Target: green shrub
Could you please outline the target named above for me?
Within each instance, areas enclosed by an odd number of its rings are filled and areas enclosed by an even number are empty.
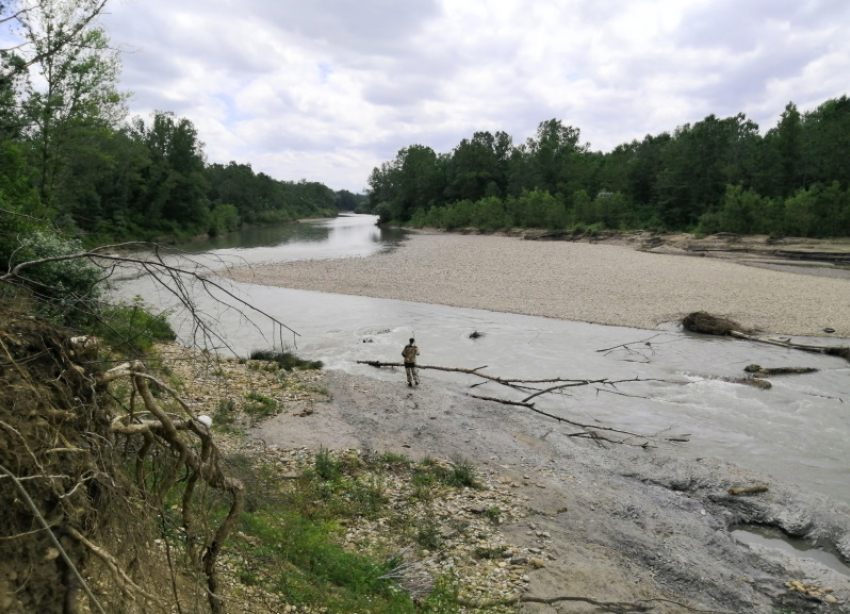
[[[278,409],[278,403],[276,400],[254,392],[249,392],[245,398],[252,402],[244,404],[244,412],[255,419],[262,419],[268,417],[277,413]]]
[[[338,479],[342,475],[341,464],[329,453],[331,452],[321,446],[315,457],[315,472],[324,480],[330,481]]]
[[[274,363],[284,370],[291,371],[294,369],[307,370],[316,370],[320,369],[325,365],[320,361],[313,361],[302,359],[289,351],[257,350],[253,350],[250,354],[250,359],[255,360],[260,360]]]
[[[82,324],[90,321],[100,294],[98,286],[102,274],[101,270],[87,259],[77,258],[29,266],[20,270],[21,276],[28,281],[40,305],[46,310],[46,314],[55,317],[68,324]],[[9,266],[42,259],[72,255],[84,251],[81,242],[51,232],[39,230],[19,240],[15,249],[8,257]]]
[[[157,342],[165,342],[172,341],[177,337],[167,320],[167,312],[156,314],[151,313],[148,307],[141,298],[137,296],[130,305],[122,305],[106,307],[98,316],[97,321],[94,327],[94,333],[103,339],[114,350],[124,354],[131,355],[141,354],[149,352]]]

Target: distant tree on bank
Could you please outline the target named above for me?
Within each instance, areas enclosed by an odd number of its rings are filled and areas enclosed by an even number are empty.
[[[380,215],[381,221],[444,228],[476,227],[481,229],[536,228],[583,230],[653,228],[679,231],[757,233],[818,237],[850,235],[850,100],[845,96],[827,101],[810,112],[802,113],[790,102],[774,127],[761,136],[758,126],[743,114],[721,119],[711,114],[704,120],[618,146],[608,153],[595,151],[581,142],[579,129],[555,119],[541,122],[535,136],[516,146],[506,133],[477,132],[445,155],[418,144],[401,149],[395,159],[375,168],[370,175],[367,210]]]

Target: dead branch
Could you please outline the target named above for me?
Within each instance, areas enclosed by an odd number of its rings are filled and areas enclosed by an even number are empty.
[[[457,372],[478,375],[484,377],[489,377],[480,374],[478,371],[487,367],[487,366],[478,367],[471,369],[456,367],[446,367],[431,365],[416,364],[417,369],[430,369],[448,372]],[[356,364],[364,364],[378,368],[383,367],[402,367],[405,365],[400,362],[390,362],[363,360],[358,360]]]
[[[603,379],[601,380],[582,380],[571,382],[570,383],[557,385],[546,389],[538,391],[522,400],[522,402],[526,403],[532,399],[547,393],[570,387],[575,387],[601,383],[608,383],[608,380]]]
[[[534,409],[534,403],[528,403],[520,401],[515,401],[508,399],[466,393],[466,396],[477,399],[494,402],[507,405],[526,407],[527,408],[538,412],[548,416],[549,415]],[[549,416],[554,418],[556,416]]]
[[[481,400],[495,402],[507,405],[518,406],[524,407],[536,413],[570,425],[585,429],[584,432],[567,435],[571,437],[586,437],[596,439],[602,438],[597,432],[594,436],[593,432],[600,430],[646,439],[650,437],[657,437],[658,434],[650,436],[612,428],[595,425],[586,425],[536,408],[533,403],[512,400],[466,393],[469,397]],[[605,439],[611,443],[634,445],[645,448],[649,446],[647,442],[640,444],[630,444],[625,441],[621,441]],[[677,439],[670,439],[670,441],[683,441],[679,438]]]
[[[850,361],[850,347],[844,346],[818,346],[794,343],[786,339],[781,339],[756,335],[753,331],[746,331],[735,321],[722,316],[717,316],[704,312],[694,312],[685,316],[682,321],[683,327],[687,330],[698,333],[722,336],[729,336],[754,342],[763,343],[775,346],[840,357]]]
[[[642,344],[647,346],[651,346],[650,341],[655,338],[661,335],[660,333],[649,337],[649,338],[633,342],[629,342],[611,347],[598,350],[595,350],[599,353],[604,352],[609,352],[613,350],[622,348],[625,349],[630,349],[629,346],[638,344]]]
[[[736,338],[744,339],[750,341],[809,352],[823,354],[840,357],[850,361],[850,347],[842,346],[819,346],[795,343],[788,340],[766,337],[762,337],[738,331],[730,331],[729,335]]]
[[[486,366],[469,369],[457,367],[445,367],[433,365],[416,365],[420,369],[430,369],[448,372],[466,373],[483,379],[484,383],[491,382],[526,391],[533,390],[532,394],[519,401],[497,397],[465,393],[471,398],[526,408],[536,413],[586,430],[568,435],[572,437],[588,437],[598,442],[602,440],[612,443],[637,446],[644,448],[651,447],[647,439],[659,437],[658,433],[652,435],[640,434],[613,428],[579,423],[536,408],[532,400],[545,394],[553,393],[566,388],[597,385],[616,387],[616,384],[656,380],[642,380],[638,378],[623,380],[599,379],[595,380],[558,378],[534,379],[509,379],[491,375],[481,372]],[[605,438],[598,433],[599,430],[640,438],[646,440],[639,444]],[[402,367],[403,363],[386,362],[373,360],[358,360],[357,364],[366,364],[377,368],[384,367]],[[556,385],[541,390],[524,384],[535,384],[537,383],[556,383]],[[679,437],[668,441],[682,442],[686,440]],[[474,388],[483,382],[471,385]]]
[[[226,287],[224,282],[215,281],[216,273],[192,259],[191,255],[178,249],[150,243],[133,242],[100,246],[90,250],[66,255],[49,257],[17,263],[0,276],[0,283],[26,289],[47,302],[54,289],[27,276],[28,270],[39,265],[76,260],[85,260],[104,271],[101,283],[113,277],[119,267],[133,267],[141,273],[145,274],[158,286],[176,299],[179,305],[189,314],[192,325],[192,342],[210,349],[224,348],[233,351],[227,339],[217,331],[215,324],[206,320],[198,311],[195,304],[193,286],[197,285],[203,293],[219,304],[231,309],[239,310],[242,315],[253,313],[271,322],[278,334],[285,330],[297,337],[297,332],[269,313],[255,306]],[[70,300],[82,311],[108,326],[86,297],[70,294],[64,297]],[[167,263],[164,254],[180,255],[185,261],[184,266]],[[147,250],[145,255],[117,254],[131,250]],[[258,325],[249,318],[244,318],[262,334]]]

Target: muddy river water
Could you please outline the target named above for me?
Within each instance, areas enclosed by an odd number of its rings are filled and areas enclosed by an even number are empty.
[[[282,344],[296,347],[302,357],[322,360],[330,368],[403,383],[403,372],[356,364],[358,360],[401,361],[400,352],[408,338],[415,335],[423,364],[470,368],[486,366],[485,372],[507,378],[559,378],[618,381],[617,385],[597,384],[566,389],[563,394],[539,396],[534,407],[588,425],[598,424],[646,435],[687,436],[689,443],[673,443],[683,454],[694,457],[715,456],[850,503],[850,364],[841,359],[738,340],[690,335],[671,322],[657,330],[640,330],[429,304],[322,293],[227,282],[231,292],[280,320],[299,334],[284,333]],[[404,249],[402,232],[377,229],[370,215],[311,222],[229,236],[220,244],[193,244],[191,258],[213,268],[230,265],[370,256],[387,249]],[[224,305],[198,293],[199,308],[210,315],[232,350],[241,355],[282,342],[267,322],[247,322],[242,312],[226,305],[234,300],[222,295]],[[754,362],[763,366],[816,367],[816,373],[772,378],[772,389],[762,390],[722,380],[744,377],[744,367]],[[157,308],[174,308],[174,296],[143,278],[131,278],[117,284],[116,294],[128,298],[138,294]],[[445,386],[464,393],[481,380],[465,374],[421,370],[422,386]],[[526,395],[492,383],[474,387],[473,393],[517,400]],[[793,338],[801,342],[846,344],[848,340]],[[179,328],[186,320],[176,312],[172,319]],[[570,427],[551,421],[554,428],[568,432]],[[190,328],[182,325],[181,333],[185,340]]]

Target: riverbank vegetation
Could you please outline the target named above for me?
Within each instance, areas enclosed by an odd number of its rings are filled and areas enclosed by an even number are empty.
[[[775,126],[762,135],[757,124],[742,114],[725,118],[710,115],[701,121],[615,147],[611,152],[592,151],[590,144],[582,143],[580,130],[557,119],[541,122],[535,136],[517,145],[506,132],[477,132],[469,139],[464,139],[449,153],[440,154],[423,145],[412,145],[399,151],[395,159],[375,168],[370,177],[369,209],[384,221],[449,229],[472,227],[484,230],[532,228],[585,230],[655,228],[673,231],[720,232],[817,237],[850,236],[850,116],[850,99],[842,95],[804,113],[789,102]]]

